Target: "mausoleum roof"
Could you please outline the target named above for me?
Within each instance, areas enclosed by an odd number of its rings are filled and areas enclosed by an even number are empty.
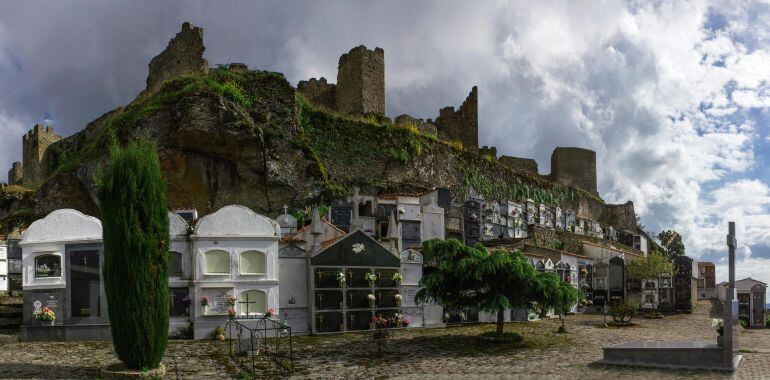
[[[280,237],[280,227],[277,222],[269,218],[259,214],[244,206],[238,205],[230,205],[224,207],[213,213],[200,218],[195,225],[195,236],[201,237]]]
[[[297,219],[293,216],[290,214],[285,214],[287,213],[279,215],[276,219],[275,219],[281,228],[296,228],[297,226]]]
[[[180,216],[174,212],[168,212],[169,220],[169,234],[171,238],[180,237],[184,237],[188,234],[189,226],[187,222]]]
[[[102,225],[99,219],[84,214],[74,209],[59,209],[48,214],[45,218],[37,220],[31,224],[29,228],[22,233],[21,244],[79,241],[98,240],[102,240]]]

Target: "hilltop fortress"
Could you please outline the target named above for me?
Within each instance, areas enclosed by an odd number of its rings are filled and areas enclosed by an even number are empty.
[[[58,207],[77,205],[87,214],[99,214],[93,176],[105,162],[107,131],[113,131],[121,142],[145,133],[158,139],[161,161],[169,176],[169,197],[173,207],[194,207],[206,212],[237,201],[264,213],[277,212],[285,203],[298,207],[350,194],[355,186],[370,194],[446,188],[459,195],[474,192],[489,199],[539,194],[553,204],[576,210],[579,216],[636,233],[636,219],[631,202],[620,205],[607,205],[598,197],[595,151],[573,147],[556,147],[551,156],[551,174],[541,175],[533,159],[497,155],[496,147],[478,146],[478,89],[475,85],[459,108],[443,107],[432,121],[401,114],[392,121],[385,116],[385,51],[358,46],[340,56],[336,83],[329,83],[326,78],[302,80],[294,90],[280,74],[249,69],[245,64],[233,63],[212,69],[204,58],[203,29],[184,23],[180,32],[170,41],[166,49],[150,62],[146,88],[132,103],[101,116],[75,135],[62,139],[48,126],[37,125],[23,137],[24,161],[14,163],[8,174],[9,183],[38,191],[27,198],[25,207],[39,217]],[[16,205],[0,207],[0,220],[12,214]],[[353,134],[357,141],[347,140]]]

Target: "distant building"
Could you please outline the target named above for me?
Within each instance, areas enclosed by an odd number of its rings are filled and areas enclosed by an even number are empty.
[[[698,262],[698,280],[697,284],[698,294],[698,299],[716,299],[717,297],[715,277],[715,265],[711,262]]]

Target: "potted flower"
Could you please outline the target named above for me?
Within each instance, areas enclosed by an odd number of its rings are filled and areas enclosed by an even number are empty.
[[[228,305],[233,306],[236,304],[237,299],[236,297],[232,295],[228,295],[227,297],[227,301]]]
[[[344,272],[343,271],[339,271],[337,274],[337,278],[339,285],[340,288],[344,287],[344,286],[346,282],[346,277]]]
[[[228,310],[228,315],[230,319],[236,318],[235,317],[236,315],[236,311],[234,307],[230,307]]]
[[[207,314],[208,307],[209,303],[209,299],[207,296],[203,296],[200,301],[200,304],[202,308],[202,314],[205,315]]]
[[[46,306],[40,310],[33,313],[34,318],[41,321],[41,325],[53,326],[56,318],[56,314],[53,310]]]
[[[377,280],[377,275],[373,273],[369,272],[370,273],[366,273],[365,278],[370,284],[371,285],[373,285]]]
[[[276,314],[276,312],[274,308],[270,307],[265,314],[266,319],[267,318],[270,318]]]
[[[373,294],[369,294],[368,293],[367,298],[369,302],[369,306],[372,307],[373,307],[376,300],[376,298]]]
[[[399,273],[397,272],[395,272],[391,278],[397,285],[399,285],[401,284],[403,280],[403,276]]]
[[[216,339],[221,340],[219,341],[224,341],[225,339],[224,331],[223,330],[220,326],[216,326],[214,333]]]
[[[402,302],[402,297],[401,295],[397,293],[394,297],[396,302],[396,305],[400,307]]]
[[[401,322],[403,326],[404,327],[408,327],[410,323],[410,321],[408,319],[404,318],[404,320],[403,318]]]
[[[721,319],[712,319],[712,323],[711,321],[712,326],[718,334],[717,339],[718,346],[721,347],[723,346],[724,325],[724,321]]]

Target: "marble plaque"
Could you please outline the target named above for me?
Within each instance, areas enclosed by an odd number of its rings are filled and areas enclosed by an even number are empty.
[[[403,314],[410,322],[408,327],[421,327],[424,325],[423,320],[423,308],[419,307],[408,307],[401,310]]]
[[[292,328],[292,333],[303,333],[308,332],[308,313],[306,308],[285,308],[280,311],[280,318],[287,321],[288,325]]]
[[[402,307],[416,307],[417,305],[415,300],[416,294],[419,290],[419,286],[413,285],[402,285],[401,288],[400,293],[402,296]]]
[[[233,295],[233,288],[202,288],[203,295],[209,297],[209,302],[208,315],[224,315],[228,314],[228,310],[231,306],[227,301],[228,296]]]

